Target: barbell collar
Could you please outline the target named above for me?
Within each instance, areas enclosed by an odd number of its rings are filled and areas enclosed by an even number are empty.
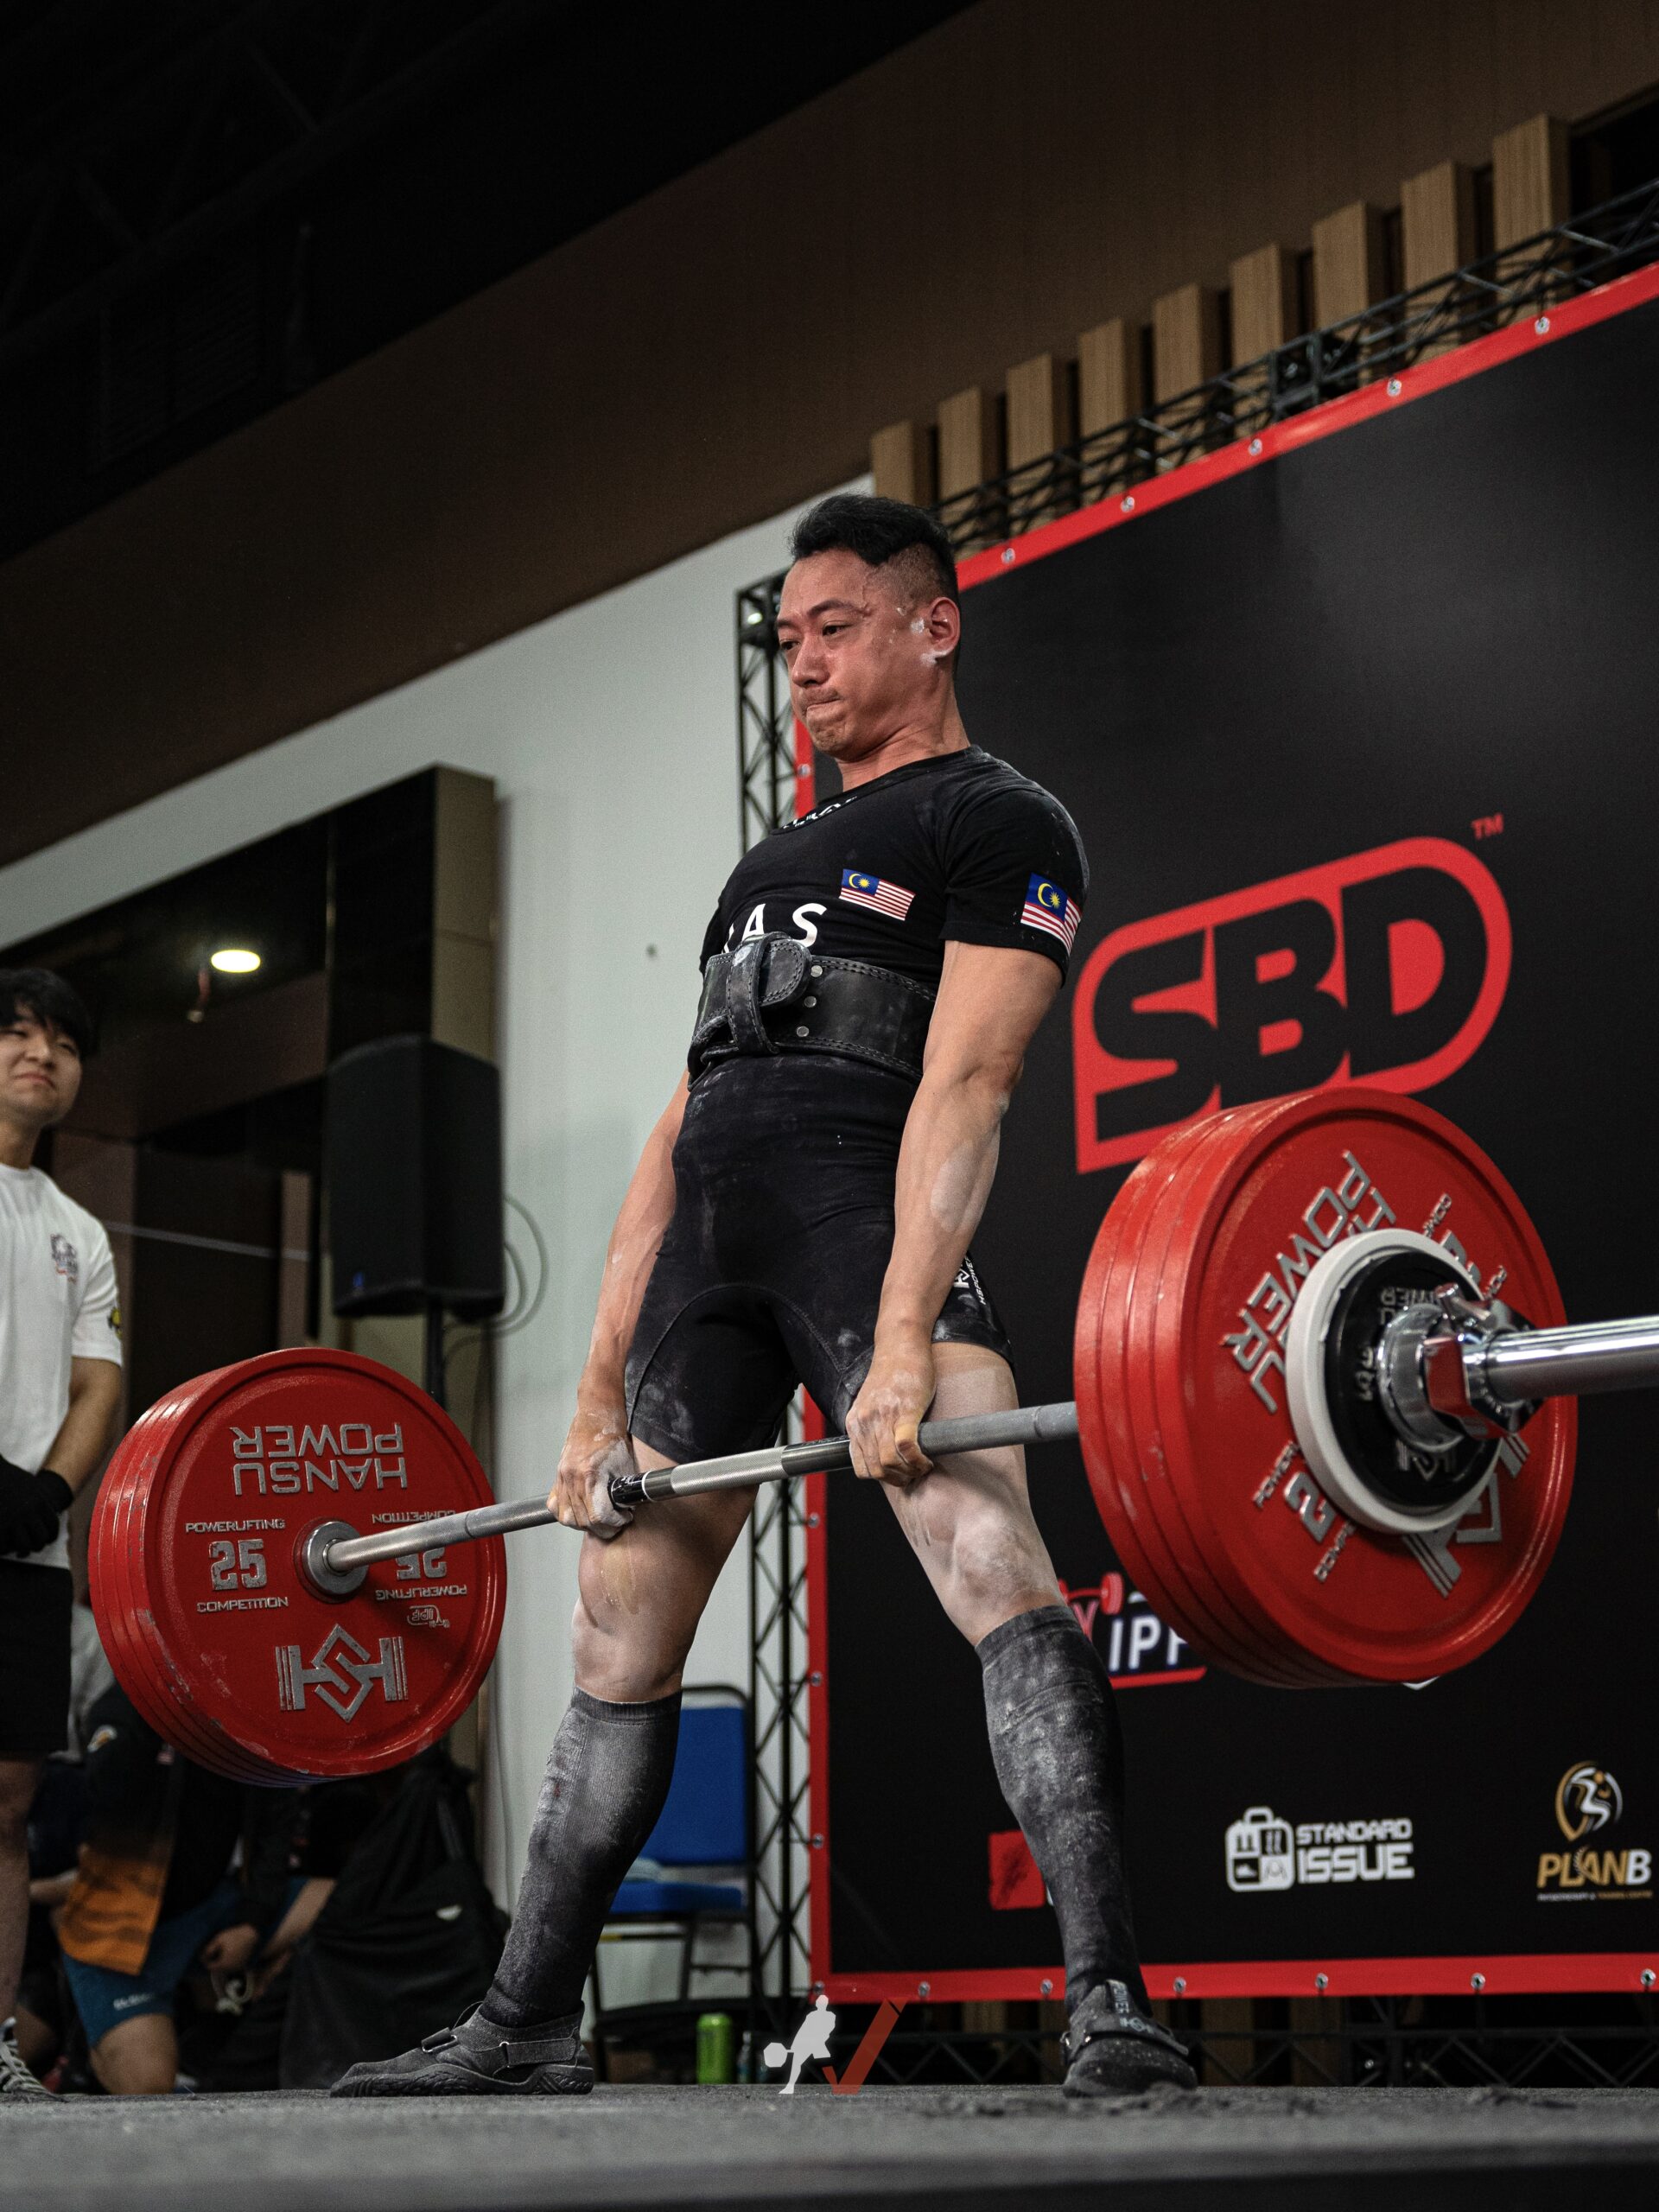
[[[316,1586],[327,1588],[378,1560],[554,1523],[557,1517],[543,1498],[504,1502],[365,1535],[329,1538],[320,1529],[304,1549],[302,1562]],[[843,1436],[737,1453],[613,1479],[609,1488],[613,1503],[620,1507],[799,1478],[815,1472],[843,1471],[852,1465],[850,1445]],[[930,1459],[966,1452],[1074,1439],[1078,1435],[1076,1403],[1063,1402],[925,1422],[918,1432],[920,1447]]]

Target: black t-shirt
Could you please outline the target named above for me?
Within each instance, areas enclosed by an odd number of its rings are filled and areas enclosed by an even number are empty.
[[[701,959],[765,933],[790,934],[833,957],[865,961],[938,988],[946,940],[1039,950],[1065,971],[1089,881],[1080,834],[1065,810],[1046,790],[990,754],[971,747],[901,766],[826,802],[753,848],[733,870],[705,937]]]

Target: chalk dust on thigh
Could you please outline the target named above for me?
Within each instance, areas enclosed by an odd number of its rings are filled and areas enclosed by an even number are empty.
[[[588,1534],[582,1541],[575,1633],[576,1681],[590,1694],[613,1699],[659,1695],[677,1684],[678,1673],[713,1587],[752,1507],[754,1491],[746,1489],[642,1504],[626,1528],[607,1541]],[[674,1463],[635,1439],[636,1462],[643,1472]]]
[[[1058,1582],[1029,1505],[1023,1450],[1009,1446],[940,1459],[930,1473],[906,1489],[885,1484],[890,1503],[926,1574],[953,1623],[974,1642],[1018,1613],[1060,1602]],[[931,1417],[941,1419],[1007,1409],[1018,1403],[1012,1372],[1001,1357],[982,1345],[943,1343],[934,1345],[937,1386]]]

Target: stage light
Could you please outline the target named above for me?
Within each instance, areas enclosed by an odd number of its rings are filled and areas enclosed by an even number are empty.
[[[261,966],[261,955],[251,949],[227,947],[214,950],[211,956],[211,965],[216,971],[233,975],[245,975],[256,971]]]

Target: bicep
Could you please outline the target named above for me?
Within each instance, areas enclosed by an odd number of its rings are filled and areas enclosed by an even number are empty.
[[[1062,979],[1057,965],[1045,954],[1020,948],[984,945],[952,940],[946,943],[943,976],[930,1026],[925,1058],[925,1072],[965,1079],[981,1074],[995,1075],[1010,1090],[1017,1080],[1028,1045],[1058,991]]]

